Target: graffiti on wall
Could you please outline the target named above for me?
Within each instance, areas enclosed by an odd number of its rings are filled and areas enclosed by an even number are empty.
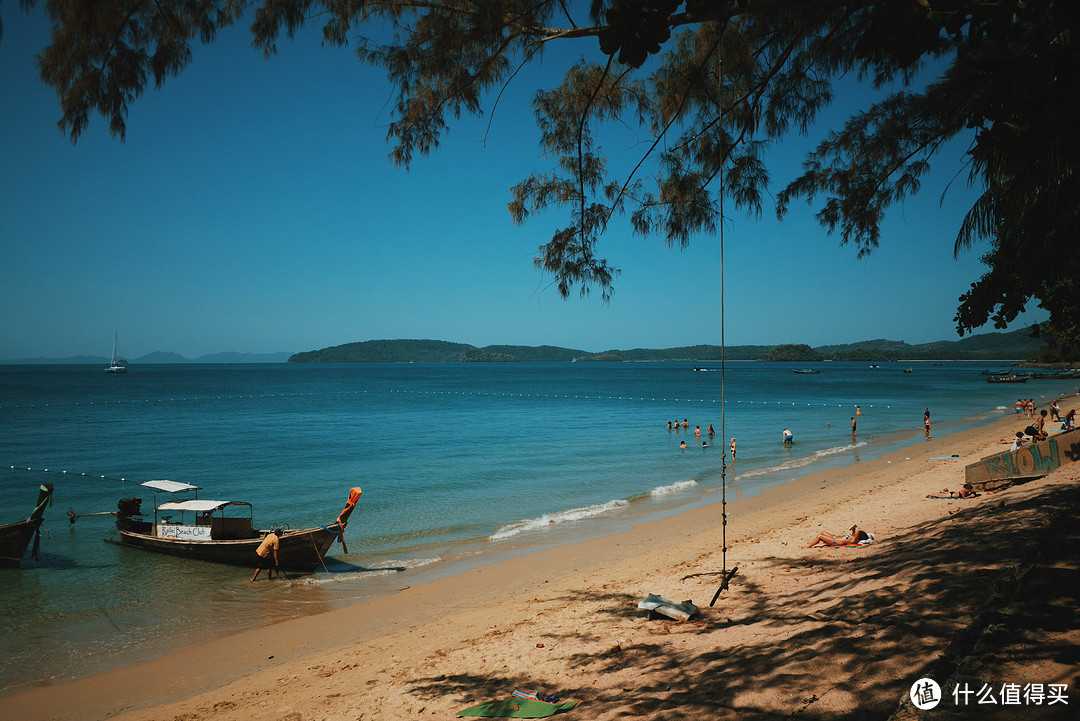
[[[967,466],[965,476],[967,482],[972,483],[992,480],[1016,478],[1030,478],[1043,476],[1065,464],[1080,460],[1080,429],[1059,434],[1043,441],[1011,451],[989,456],[976,463]]]

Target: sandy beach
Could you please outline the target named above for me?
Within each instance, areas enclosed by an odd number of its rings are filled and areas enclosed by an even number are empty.
[[[728,499],[727,566],[740,569],[713,607],[708,606],[721,578],[723,526],[719,504],[633,527],[623,533],[477,568],[333,612],[289,621],[167,654],[156,661],[62,684],[34,688],[2,699],[6,719],[231,720],[317,721],[324,720],[452,718],[467,706],[508,698],[516,688],[581,702],[560,719],[742,719],[1075,718],[1080,701],[1080,618],[1077,581],[1080,496],[1080,463],[1069,464],[1045,477],[971,499],[937,500],[925,496],[961,488],[965,465],[1002,449],[1001,441],[1026,424],[1010,415],[981,428],[914,444],[877,460],[810,475],[750,499]],[[1067,703],[1002,703],[1000,693],[1006,684],[1067,684]],[[636,605],[651,592],[677,602],[692,600],[701,610],[687,622],[650,617]],[[857,548],[803,548],[820,532],[841,533],[854,524],[875,533],[875,543]],[[938,681],[945,697],[935,711],[919,712],[907,699],[911,685],[924,676]],[[952,689],[993,687],[998,704],[956,703]]]

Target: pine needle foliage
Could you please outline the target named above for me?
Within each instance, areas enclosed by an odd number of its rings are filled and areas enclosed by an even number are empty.
[[[885,214],[915,194],[948,140],[970,142],[960,174],[981,193],[956,231],[955,252],[985,244],[988,270],[960,299],[955,321],[960,335],[991,321],[1003,328],[1033,299],[1051,313],[1051,335],[1075,342],[1080,328],[1080,261],[1075,251],[1080,208],[1077,146],[1080,1],[1059,0],[638,0],[215,0],[40,0],[53,23],[52,43],[39,55],[40,76],[59,93],[62,129],[77,141],[96,112],[122,140],[132,105],[151,81],[159,87],[191,62],[193,41],[212,42],[220,29],[249,17],[254,48],[273,56],[282,33],[290,38],[307,25],[321,25],[326,44],[353,47],[359,60],[383,70],[397,91],[387,138],[394,163],[404,166],[437,149],[445,132],[464,115],[481,116],[524,65],[537,61],[552,43],[576,43],[583,57],[553,87],[537,89],[533,104],[546,164],[511,189],[510,215],[519,224],[544,211],[559,210],[566,220],[540,248],[534,264],[552,277],[563,297],[597,288],[609,300],[619,271],[597,252],[613,218],[627,217],[633,230],[681,248],[720,225],[720,194],[730,198],[736,210],[760,216],[773,181],[763,160],[767,148],[791,133],[805,133],[834,98],[833,82],[853,75],[881,89],[884,97],[858,111],[811,150],[798,177],[782,180],[773,211],[781,218],[799,201],[813,203],[822,226],[862,257],[878,246]],[[600,140],[609,126],[630,127],[646,138],[630,165],[612,163]],[[928,84],[922,75],[930,63],[941,70]],[[39,0],[20,0],[27,10]]]

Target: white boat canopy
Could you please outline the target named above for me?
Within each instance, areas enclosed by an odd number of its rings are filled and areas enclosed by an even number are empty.
[[[185,483],[168,480],[151,480],[141,483],[140,485],[159,491],[172,493],[196,490],[201,490],[201,487]]]
[[[186,511],[201,512],[214,511],[229,505],[242,505],[249,506],[252,504],[246,502],[238,501],[202,500],[186,500],[184,501],[172,501],[164,503],[158,506],[158,511]]]

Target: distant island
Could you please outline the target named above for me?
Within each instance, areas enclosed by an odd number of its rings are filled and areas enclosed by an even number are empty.
[[[157,352],[126,360],[133,366],[156,364],[200,364],[425,362],[430,363],[504,362],[651,362],[674,361],[717,364],[721,359],[721,347],[717,345],[698,345],[659,349],[638,348],[605,350],[597,352],[553,346],[491,345],[483,347],[438,340],[397,339],[355,342],[294,354],[286,352],[264,354],[231,352],[204,355],[192,360],[175,353]],[[1032,361],[1045,346],[1044,341],[1021,331],[995,332],[971,336],[955,341],[940,341],[915,345],[885,339],[871,340],[849,344],[812,347],[805,344],[745,345],[727,346],[723,351],[725,360],[800,363],[836,360],[865,362],[973,360],[984,361]],[[84,355],[65,358],[37,358],[0,361],[4,365],[42,365],[47,364],[108,365],[109,357]]]
[[[721,361],[721,347],[716,345],[700,345],[660,349],[616,349],[596,352],[552,346],[491,345],[483,347],[438,340],[399,339],[356,342],[295,354],[288,359],[288,363],[453,362],[651,362],[666,361],[717,362]],[[1025,331],[976,335],[955,341],[941,341],[915,345],[883,339],[848,344],[811,347],[804,344],[727,346],[722,357],[734,361],[812,362],[829,360],[878,362],[882,361],[1009,360],[1027,360],[1044,347],[1044,341],[1027,335]]]

